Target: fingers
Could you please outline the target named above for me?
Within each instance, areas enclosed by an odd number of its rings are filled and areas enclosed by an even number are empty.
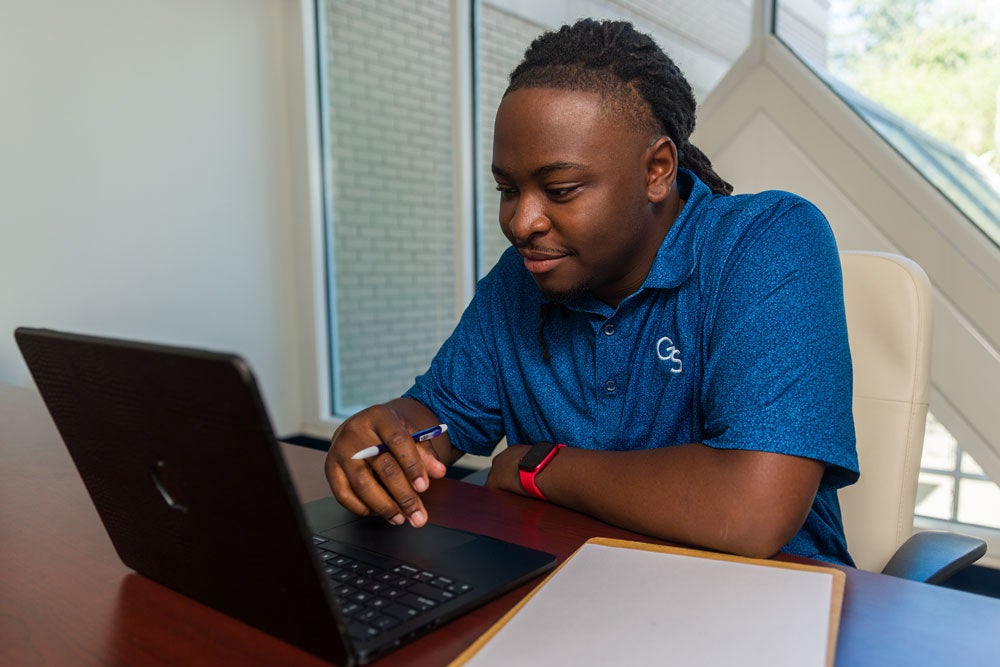
[[[385,406],[375,406],[359,413],[341,425],[333,437],[326,461],[326,474],[333,494],[342,505],[359,515],[379,515],[392,524],[399,525],[406,521],[416,527],[423,526],[428,518],[419,494],[429,486],[429,475],[438,478],[444,475],[444,466],[433,453],[433,449],[417,445],[413,442],[410,429],[399,414]],[[368,459],[356,460],[351,458],[356,452],[383,441],[390,451]]]
[[[389,448],[391,455],[388,461],[380,461],[376,463],[376,459],[381,459],[384,455],[369,460],[373,469],[377,471],[382,482],[389,483],[390,479],[395,483],[397,474],[402,474],[403,480],[419,493],[425,491],[429,485],[429,480],[422,453],[424,446],[420,446],[412,440],[411,429],[407,428],[400,419],[398,427],[382,440]]]
[[[427,515],[417,489],[425,490],[428,483],[425,478],[418,479],[423,483],[417,486],[408,479],[399,463],[390,452],[362,462],[369,468],[351,481],[355,491],[369,506],[375,508],[377,513],[394,523],[402,523],[403,516],[413,527],[420,527],[426,523]]]
[[[447,465],[438,458],[438,454],[435,448],[429,443],[423,443],[417,446],[426,472],[430,478],[437,479],[444,477],[447,471]]]
[[[381,502],[377,500],[368,503],[359,496],[343,468],[336,461],[331,451],[327,458],[326,472],[333,494],[340,504],[356,514],[363,516],[378,514],[394,525],[400,525],[406,520],[400,511],[384,498]],[[363,492],[365,496],[370,495]]]

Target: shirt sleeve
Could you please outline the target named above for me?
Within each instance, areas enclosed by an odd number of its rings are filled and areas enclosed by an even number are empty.
[[[704,288],[714,299],[706,325],[703,354],[707,364],[700,399],[705,445],[722,448],[768,451],[811,458],[828,464],[822,483],[823,488],[838,488],[857,481],[858,473],[852,410],[852,376],[839,256],[831,230],[824,216],[807,201],[788,195],[769,209],[756,212],[760,222],[739,232],[739,237],[714,264],[714,270],[703,271]]]

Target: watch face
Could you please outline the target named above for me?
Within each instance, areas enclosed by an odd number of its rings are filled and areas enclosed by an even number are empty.
[[[536,469],[557,445],[556,443],[546,442],[540,442],[533,445],[523,457],[519,461],[519,468],[529,471]]]

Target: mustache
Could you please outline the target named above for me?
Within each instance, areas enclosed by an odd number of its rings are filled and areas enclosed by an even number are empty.
[[[512,244],[519,252],[526,252],[535,253],[543,255],[562,256],[576,254],[568,249],[562,248],[550,247],[538,245],[530,241],[516,242]]]

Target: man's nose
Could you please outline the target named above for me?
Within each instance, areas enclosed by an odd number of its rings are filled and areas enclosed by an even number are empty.
[[[549,229],[551,223],[548,217],[546,209],[542,202],[536,197],[522,195],[519,199],[508,224],[509,233],[515,242],[523,242],[538,234],[543,233]]]

